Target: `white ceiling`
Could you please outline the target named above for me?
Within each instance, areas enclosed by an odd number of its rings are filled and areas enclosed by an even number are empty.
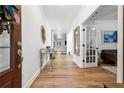
[[[66,33],[68,32],[68,28],[69,28],[76,15],[81,7],[80,5],[59,5],[61,6],[57,5],[44,5],[42,6],[46,16],[50,25],[52,30],[56,33],[58,34],[62,33]]]
[[[54,33],[57,34],[58,38],[59,36],[60,38],[63,33],[67,33],[69,30],[69,28],[71,24],[76,16],[76,15],[80,9],[81,7],[81,5],[44,5],[42,6],[45,14],[51,27],[52,31],[56,32]],[[104,5],[106,6],[102,6],[101,9],[98,10],[96,15],[93,16],[93,14],[90,18],[90,19],[95,20],[116,20],[117,18],[117,6],[111,5]]]
[[[100,10],[98,10],[96,15],[93,16],[92,14],[91,19],[94,20],[117,20],[117,6],[115,5],[104,5],[106,6],[102,6]]]

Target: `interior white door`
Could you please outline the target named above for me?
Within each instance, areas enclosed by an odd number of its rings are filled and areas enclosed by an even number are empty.
[[[98,62],[98,55],[96,45],[96,28],[92,27],[85,27],[85,31],[83,31],[84,36],[85,34],[84,38],[86,39],[83,39],[87,41],[83,43],[86,43],[83,45],[86,45],[83,50],[84,50],[84,54],[83,52],[84,56],[85,54],[83,62],[84,64],[83,63],[84,67],[84,68],[91,67],[96,67]]]

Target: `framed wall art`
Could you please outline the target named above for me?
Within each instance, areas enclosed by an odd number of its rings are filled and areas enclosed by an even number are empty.
[[[117,43],[117,31],[103,31],[102,34],[102,42],[107,44],[112,43]]]

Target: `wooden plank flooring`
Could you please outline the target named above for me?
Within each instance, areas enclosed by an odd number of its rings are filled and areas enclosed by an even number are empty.
[[[92,68],[87,68],[83,69],[78,67],[77,65],[72,62],[72,57],[70,56],[61,55],[59,54],[55,60],[51,60],[47,66],[42,71],[37,78],[33,83],[31,86],[31,88],[99,88],[104,87],[103,84],[104,83],[108,83],[108,82],[112,83],[116,82],[116,75],[115,75],[108,71],[100,67]],[[53,64],[53,69],[52,67]]]

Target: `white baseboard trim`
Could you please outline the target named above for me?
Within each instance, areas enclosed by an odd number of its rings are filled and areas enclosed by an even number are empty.
[[[38,69],[31,79],[27,82],[23,88],[29,88],[37,77],[40,73],[41,69]]]

